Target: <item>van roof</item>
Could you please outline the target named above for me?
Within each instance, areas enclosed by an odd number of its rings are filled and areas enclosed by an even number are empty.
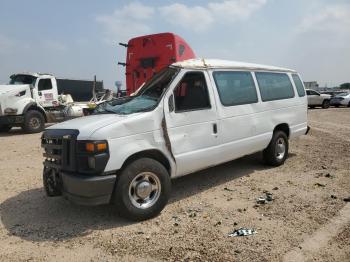
[[[223,60],[217,59],[208,59],[200,58],[198,59],[191,59],[180,62],[173,63],[172,65],[177,67],[186,68],[202,69],[205,68],[215,68],[234,69],[255,70],[270,71],[287,72],[291,72],[295,73],[297,71],[290,69],[272,66],[264,65],[249,63],[234,61]]]

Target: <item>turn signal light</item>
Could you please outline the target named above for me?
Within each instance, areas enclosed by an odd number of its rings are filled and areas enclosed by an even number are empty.
[[[107,144],[106,142],[103,142],[99,143],[86,143],[85,148],[87,152],[93,152],[98,151],[98,152],[102,151],[106,151],[107,149]]]

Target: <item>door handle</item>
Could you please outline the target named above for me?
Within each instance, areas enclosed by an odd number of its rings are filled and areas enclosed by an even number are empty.
[[[213,123],[213,133],[216,134],[217,134],[217,124],[215,123]]]

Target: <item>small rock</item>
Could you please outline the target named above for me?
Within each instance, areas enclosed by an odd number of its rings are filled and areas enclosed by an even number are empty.
[[[346,197],[348,198],[344,198],[343,201],[348,202],[350,202],[350,197]]]
[[[228,200],[226,201],[230,201],[234,198],[230,197],[226,199]]]
[[[218,222],[213,225],[216,226],[221,225],[221,221],[218,221]]]
[[[333,195],[331,195],[332,200],[333,199],[337,199],[337,196]]]
[[[180,225],[178,223],[174,223],[174,227],[175,225],[176,227]]]
[[[150,240],[150,236],[146,236],[146,240]]]
[[[237,254],[240,254],[242,252],[238,250],[233,251]]]
[[[225,187],[224,190],[232,192],[235,190]]]
[[[327,169],[327,166],[323,165],[320,167],[323,169]]]
[[[236,222],[235,221],[233,225],[236,226],[239,224]]]
[[[280,188],[277,187],[275,187],[271,190],[278,190]]]
[[[196,217],[198,215],[196,213],[192,213],[188,216],[191,218]]]

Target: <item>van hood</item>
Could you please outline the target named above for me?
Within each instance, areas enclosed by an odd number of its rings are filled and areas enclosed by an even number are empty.
[[[8,93],[19,92],[24,90],[30,87],[28,86],[30,85],[0,85],[0,95],[2,95]]]
[[[128,117],[128,116],[113,114],[96,114],[98,115],[93,115],[82,117],[77,118],[59,123],[49,127],[49,128],[46,129],[72,129],[79,130],[80,137],[88,138],[89,136],[97,130],[110,124],[118,122]]]
[[[100,114],[88,116],[77,118],[54,125],[46,129],[74,129],[79,131],[78,140],[101,139],[109,139],[132,135],[144,132],[148,132],[155,129],[155,125],[152,112],[144,113],[137,113],[128,115],[108,114]]]

